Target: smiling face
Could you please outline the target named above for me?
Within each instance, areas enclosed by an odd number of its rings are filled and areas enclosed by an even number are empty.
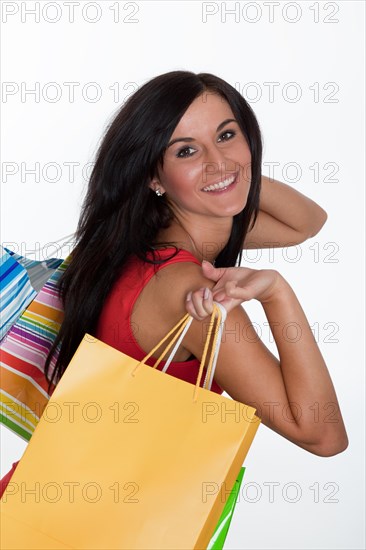
[[[157,176],[150,182],[150,187],[155,190],[159,188],[162,193],[166,193],[167,198],[174,212],[182,214],[185,218],[194,215],[217,217],[231,217],[242,211],[246,204],[251,180],[251,156],[249,146],[229,105],[221,96],[211,93],[204,93],[193,101],[174,130],[164,156],[164,166],[159,168]]]

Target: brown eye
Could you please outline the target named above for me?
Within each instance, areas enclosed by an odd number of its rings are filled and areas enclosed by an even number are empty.
[[[219,136],[221,137],[217,140],[220,141],[227,141],[236,135],[236,132],[232,130],[228,130],[226,131]]]
[[[177,152],[176,157],[181,158],[183,158],[191,156],[194,153],[190,153],[190,151],[196,151],[191,147],[184,147]]]

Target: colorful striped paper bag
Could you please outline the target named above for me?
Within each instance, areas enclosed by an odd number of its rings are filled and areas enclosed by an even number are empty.
[[[24,310],[36,295],[36,290],[32,287],[26,268],[19,263],[12,256],[5,248],[1,247],[0,266],[0,283],[1,287],[0,300],[0,340],[4,337],[13,324],[14,324]]]
[[[21,255],[9,249],[5,248],[4,250],[9,253],[14,260],[15,260],[25,268],[28,274],[32,286],[36,291],[38,293],[57,268],[61,265],[64,260],[59,258],[50,258],[42,260],[33,260],[27,257]]]
[[[51,347],[54,342],[63,319],[63,310],[57,287],[57,283],[70,261],[70,255],[54,272],[28,307],[12,327],[0,344],[0,422],[25,440],[29,440],[49,399],[48,384],[44,374],[44,364]],[[58,355],[56,351],[51,362],[51,371],[54,366]]]
[[[40,261],[32,260],[20,255],[9,249],[0,246],[0,342],[34,298],[47,280],[60,265],[63,260],[55,258]]]

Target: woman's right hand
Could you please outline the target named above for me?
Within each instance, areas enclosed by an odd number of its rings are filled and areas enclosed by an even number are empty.
[[[256,299],[262,303],[268,302],[280,291],[284,284],[287,284],[285,280],[277,271],[264,269],[258,270],[243,267],[227,268],[215,268],[208,262],[202,262],[202,268],[204,276],[216,283],[211,289],[203,288],[187,294],[186,309],[188,313],[198,320],[202,320],[212,313],[213,307],[213,301],[219,302],[224,306],[228,313],[243,302]]]

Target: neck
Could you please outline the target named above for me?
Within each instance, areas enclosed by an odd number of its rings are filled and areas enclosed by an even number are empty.
[[[216,218],[214,224],[211,220],[197,222],[193,223],[175,216],[169,228],[163,230],[159,233],[157,241],[159,243],[171,242],[171,244],[189,251],[201,262],[205,259],[213,264],[216,258],[226,245],[229,239],[232,225],[232,217],[230,220],[226,219],[218,220]]]

